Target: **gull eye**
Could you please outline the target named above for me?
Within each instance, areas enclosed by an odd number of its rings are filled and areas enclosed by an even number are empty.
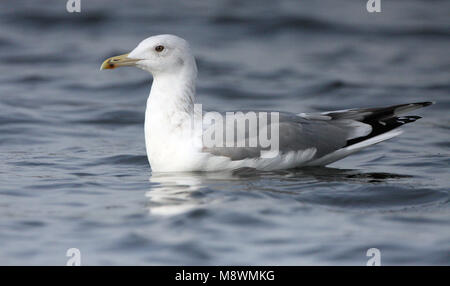
[[[159,45],[155,47],[155,51],[160,52],[164,50],[164,46],[160,45]]]

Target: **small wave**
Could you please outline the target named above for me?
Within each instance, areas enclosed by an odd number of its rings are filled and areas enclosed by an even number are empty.
[[[70,59],[66,57],[61,55],[49,54],[37,54],[33,55],[27,54],[23,54],[21,55],[9,55],[2,58],[1,60],[3,63],[14,64],[37,64],[60,63],[66,63],[70,61]]]
[[[56,13],[49,13],[44,10],[34,11],[28,10],[30,11],[19,11],[15,13],[8,15],[8,20],[11,22],[16,23],[20,25],[29,25],[42,27],[46,27],[66,25],[75,26],[73,25],[83,26],[96,25],[107,20],[109,18],[107,14],[99,11],[91,11],[88,13],[75,13],[76,15]]]
[[[448,193],[436,189],[418,188],[416,189],[411,187],[399,186],[366,185],[350,190],[316,190],[305,195],[300,196],[299,201],[322,205],[326,206],[357,210],[388,210],[392,211],[397,210],[402,210],[406,208],[422,206],[444,202],[448,200]]]
[[[144,120],[144,114],[134,111],[121,110],[119,111],[113,111],[105,112],[99,115],[94,118],[83,120],[76,121],[72,123],[94,124],[109,125],[126,125],[143,124]]]
[[[290,29],[295,28],[305,30],[322,31],[339,29],[338,25],[336,25],[330,22],[326,22],[318,19],[303,16],[299,17],[290,16],[276,17],[272,18],[266,17],[242,17],[231,15],[219,15],[210,19],[213,24],[238,25],[242,25],[251,26],[256,31],[274,32],[280,30],[287,28]]]
[[[94,163],[90,163],[87,165],[109,165],[113,164],[132,165],[141,165],[148,164],[147,157],[144,155],[117,155],[113,156],[110,156],[95,160],[95,162]]]
[[[140,89],[144,88],[149,89],[151,85],[152,81],[146,78],[141,80],[133,81],[122,82],[118,84],[114,84],[110,82],[98,84],[97,83],[93,84],[85,83],[82,82],[72,83],[64,85],[65,89],[79,92],[80,91],[96,91],[94,92],[104,91],[109,93],[113,90],[117,90],[122,92],[125,91],[128,93],[134,90]]]
[[[210,19],[211,24],[224,25],[246,26],[250,28],[251,33],[261,35],[265,35],[282,31],[303,31],[319,33],[347,34],[358,35],[376,35],[384,37],[412,36],[415,37],[424,36],[431,37],[449,37],[450,31],[442,27],[388,27],[356,25],[351,25],[344,23],[333,22],[322,19],[309,17],[304,15],[300,16],[284,15],[281,17],[244,17],[232,15],[218,15]]]

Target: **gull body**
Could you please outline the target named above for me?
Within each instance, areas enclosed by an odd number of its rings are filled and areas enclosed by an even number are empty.
[[[260,154],[260,149],[235,147],[223,148],[208,148],[204,146],[201,133],[193,132],[193,124],[204,124],[201,119],[194,107],[195,101],[195,86],[197,75],[197,66],[189,45],[184,39],[173,35],[159,35],[144,39],[131,53],[106,59],[100,69],[111,69],[123,66],[135,66],[152,74],[153,82],[147,102],[145,117],[145,139],[147,156],[153,172],[194,171],[212,171],[231,170],[246,167],[264,170],[272,170],[311,166],[327,165],[364,148],[399,135],[401,131],[397,127],[416,120],[418,116],[397,117],[402,113],[432,104],[429,102],[412,103],[386,107],[343,110],[316,114],[300,113],[280,113],[279,130],[280,149],[278,155],[270,158],[263,158]]]

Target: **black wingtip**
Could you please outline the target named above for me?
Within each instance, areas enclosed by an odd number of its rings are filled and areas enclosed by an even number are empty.
[[[419,105],[423,107],[426,107],[432,105],[436,103],[435,101],[429,101],[425,102],[421,102],[413,103],[415,105]]]

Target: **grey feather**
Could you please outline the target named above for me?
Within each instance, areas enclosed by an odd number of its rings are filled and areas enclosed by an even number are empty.
[[[298,151],[305,150],[309,148],[315,148],[316,152],[311,160],[317,159],[349,145],[366,140],[372,137],[391,130],[406,123],[414,121],[421,117],[413,116],[401,118],[396,115],[432,104],[431,102],[421,102],[387,107],[354,109],[319,113],[302,113],[298,114],[283,112],[279,112],[279,150],[281,154],[291,151]],[[204,147],[203,151],[215,155],[228,157],[232,160],[239,160],[260,157],[262,148],[259,145],[256,147]],[[276,124],[269,121],[267,125],[260,125],[257,129],[256,136],[259,136],[260,128],[268,128],[270,131],[271,124]],[[255,134],[251,135],[246,127],[245,138],[247,145],[250,139],[254,139]],[[224,121],[223,129],[224,131],[223,137],[226,142],[227,127]],[[236,124],[228,127],[236,131]],[[233,146],[237,146],[237,141],[234,137]],[[225,112],[221,115],[225,116]]]

